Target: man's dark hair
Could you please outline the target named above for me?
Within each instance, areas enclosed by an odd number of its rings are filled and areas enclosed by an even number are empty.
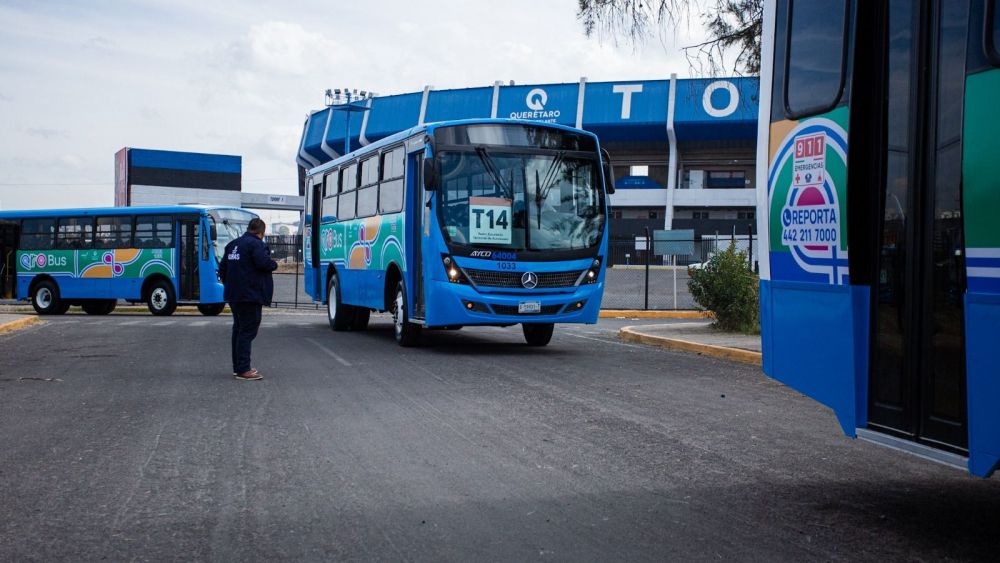
[[[247,232],[252,234],[259,235],[264,233],[266,228],[265,222],[259,218],[252,218],[248,225]]]

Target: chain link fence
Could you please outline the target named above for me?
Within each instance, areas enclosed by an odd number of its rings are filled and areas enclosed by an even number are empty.
[[[603,309],[649,310],[693,309],[698,308],[688,290],[689,268],[700,268],[716,253],[734,242],[738,250],[748,254],[748,258],[756,264],[757,239],[746,236],[705,235],[693,242],[693,253],[684,255],[660,256],[651,251],[651,241],[646,237],[609,241],[605,287],[602,305]],[[272,304],[277,307],[318,309],[322,307],[304,292],[302,243],[301,236],[269,236],[265,238],[279,267],[274,273],[274,295]]]

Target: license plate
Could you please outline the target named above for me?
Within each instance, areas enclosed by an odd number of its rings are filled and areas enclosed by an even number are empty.
[[[518,314],[536,313],[540,313],[541,309],[540,302],[534,301],[528,302],[519,302],[518,307]]]

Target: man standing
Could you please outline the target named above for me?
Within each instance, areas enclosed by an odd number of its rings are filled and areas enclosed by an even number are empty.
[[[262,375],[251,366],[251,346],[260,326],[263,305],[270,304],[273,294],[273,282],[271,273],[277,268],[277,264],[270,256],[270,250],[263,241],[266,225],[260,218],[254,218],[250,222],[246,233],[226,245],[219,273],[224,285],[224,298],[229,304],[233,318],[232,341],[232,357],[234,376],[239,380],[249,381],[262,379]]]

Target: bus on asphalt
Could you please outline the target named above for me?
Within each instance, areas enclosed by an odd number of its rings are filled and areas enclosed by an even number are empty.
[[[530,345],[543,346],[550,341],[555,323],[596,323],[602,298],[607,240],[607,194],[614,189],[609,164],[602,156],[596,136],[585,131],[544,123],[494,119],[445,122],[423,125],[388,137],[308,171],[306,180],[305,241],[305,289],[316,301],[326,302],[330,326],[337,331],[366,329],[371,311],[392,312],[396,339],[402,346],[414,345],[423,328],[457,328],[470,325],[522,325],[524,337]]]
[[[833,409],[845,433],[989,476],[1000,461],[1000,363],[994,354],[1000,341],[1000,173],[1000,110],[1000,10],[995,0],[769,0],[765,3],[758,158],[760,234],[768,249],[762,261],[760,291],[764,372]]]
[[[146,303],[151,314],[161,316],[171,315],[179,304],[195,304],[203,315],[218,315],[224,309],[223,288],[216,274],[225,244],[242,234],[255,214],[241,209],[197,206],[160,206],[68,209],[0,212],[0,298],[28,300],[40,315],[64,314],[71,306],[80,305],[87,314],[106,315],[114,310],[118,300]]]

